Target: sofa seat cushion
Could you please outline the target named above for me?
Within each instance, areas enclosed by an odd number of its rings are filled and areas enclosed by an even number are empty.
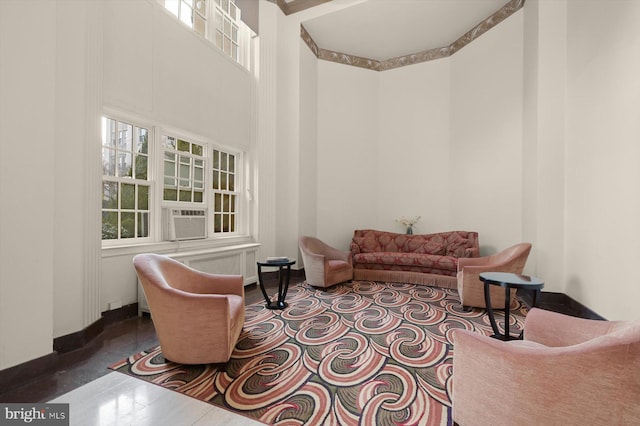
[[[435,273],[444,273],[447,275],[455,275],[457,268],[457,259],[453,257],[428,254],[414,253],[378,252],[376,253],[359,253],[354,256],[354,263],[357,267],[371,269],[405,270],[409,271]]]

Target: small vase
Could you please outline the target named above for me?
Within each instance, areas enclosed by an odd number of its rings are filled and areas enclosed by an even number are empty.
[[[413,230],[412,226],[408,226],[406,232],[406,234],[411,235],[413,234]]]

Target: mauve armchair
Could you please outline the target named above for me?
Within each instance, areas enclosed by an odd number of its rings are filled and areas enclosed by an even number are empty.
[[[452,385],[453,419],[459,426],[540,425],[637,425],[640,419],[640,321],[602,321],[577,318],[533,307],[525,319],[524,339],[506,342],[465,330],[456,330],[453,337],[454,349]]]
[[[475,307],[486,308],[484,293],[484,284],[479,278],[479,274],[483,272],[507,272],[519,274],[522,273],[532,247],[530,243],[520,243],[506,249],[493,255],[474,258],[458,258],[457,286],[461,304],[466,307]],[[491,304],[493,309],[504,309],[505,303],[505,292],[502,287],[494,286],[490,286],[490,290]],[[511,289],[511,304],[516,295],[516,289]]]
[[[310,285],[317,287],[328,287],[343,282],[349,281],[353,279],[353,270],[352,257],[351,252],[341,251],[330,246],[318,239],[310,236],[302,236],[299,240],[299,245],[303,261],[306,280]]]
[[[239,275],[222,275],[200,272],[166,256],[151,254],[140,254],[133,258],[134,266],[145,293],[161,348],[165,358],[176,363],[193,364],[223,363],[229,360],[243,327],[245,311],[243,277]]]

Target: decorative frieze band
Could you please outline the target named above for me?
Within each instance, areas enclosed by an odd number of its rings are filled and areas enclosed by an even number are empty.
[[[301,37],[318,59],[330,61],[377,71],[382,71],[429,61],[451,56],[455,53],[516,12],[524,6],[525,0],[512,0],[504,6],[446,47],[437,48],[380,61],[320,48],[301,24]]]

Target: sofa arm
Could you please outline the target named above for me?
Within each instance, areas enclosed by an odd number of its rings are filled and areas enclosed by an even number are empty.
[[[360,253],[361,252],[360,247],[358,244],[353,241],[352,241],[350,245],[350,251],[353,256]]]

